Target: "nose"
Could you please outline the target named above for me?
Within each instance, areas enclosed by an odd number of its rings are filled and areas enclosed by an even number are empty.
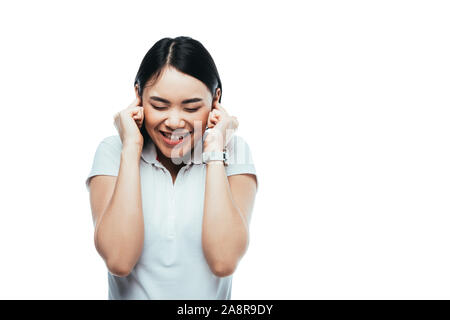
[[[175,130],[178,128],[183,128],[185,125],[185,121],[181,118],[180,117],[176,111],[175,112],[171,112],[165,122],[165,125],[169,128],[173,130]]]

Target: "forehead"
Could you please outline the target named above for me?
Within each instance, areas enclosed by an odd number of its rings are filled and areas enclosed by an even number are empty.
[[[148,96],[152,95],[156,95],[169,100],[172,102],[176,102],[195,97],[201,97],[205,99],[212,99],[211,94],[205,84],[199,80],[191,76],[181,72],[172,67],[168,67],[163,69],[158,80],[156,82],[146,85],[144,94]]]

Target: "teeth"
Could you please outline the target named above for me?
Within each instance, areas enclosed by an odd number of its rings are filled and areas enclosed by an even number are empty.
[[[170,139],[173,141],[180,140],[183,138],[180,136],[176,136],[172,135]]]
[[[186,134],[182,136],[176,135],[170,135],[164,132],[163,131],[163,135],[168,138],[169,138],[173,141],[181,140],[182,139],[186,136],[187,136],[187,132]]]

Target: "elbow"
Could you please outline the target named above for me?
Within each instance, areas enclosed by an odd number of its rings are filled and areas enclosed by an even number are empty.
[[[231,275],[235,272],[236,266],[236,264],[224,263],[215,263],[211,269],[211,270],[215,276],[220,277],[226,277]]]
[[[220,277],[224,277],[231,276],[235,271],[239,262],[244,254],[243,255],[243,253],[242,253],[237,256],[234,255],[229,257],[228,259],[207,259],[210,269],[215,276]],[[245,254],[245,249],[243,249],[243,251]]]
[[[133,268],[125,264],[121,263],[116,263],[108,262],[106,263],[107,265],[108,271],[115,276],[120,277],[127,277],[131,272]]]
[[[103,259],[109,272],[113,275],[119,277],[127,277],[131,272],[134,267],[122,261],[120,261],[124,259],[112,258],[109,253],[108,256],[105,251],[100,244],[98,240],[98,234],[96,231],[94,240],[95,246],[97,251]]]

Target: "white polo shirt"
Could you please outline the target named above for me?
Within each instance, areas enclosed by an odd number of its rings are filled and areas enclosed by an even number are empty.
[[[217,299],[226,300],[231,299],[232,275],[225,277],[217,277],[211,271],[203,253],[201,240],[206,174],[206,164],[201,164],[201,152],[195,154],[193,160],[188,160],[178,173],[174,184],[171,174],[157,159],[156,146],[151,139],[142,151],[140,165],[141,188],[145,234],[142,254],[131,273],[126,277],[117,277],[108,272],[109,300],[120,299]],[[118,176],[122,145],[119,135],[107,137],[101,141],[96,150],[91,170],[85,183],[88,190],[90,178],[96,175],[107,175]],[[235,133],[227,146],[230,156],[229,165],[225,167],[227,176],[246,173],[256,174],[250,148],[246,141]]]

